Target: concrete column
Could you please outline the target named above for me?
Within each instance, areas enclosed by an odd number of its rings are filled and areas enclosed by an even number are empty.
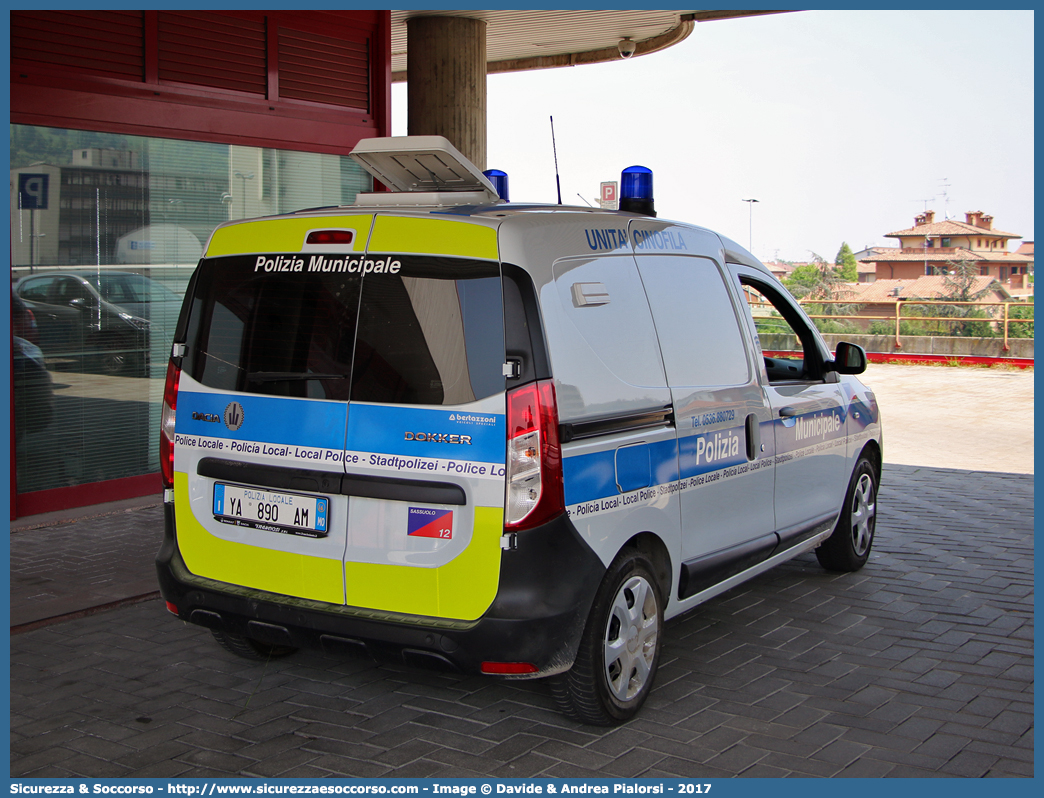
[[[456,17],[423,16],[407,19],[408,52],[407,58],[408,134],[413,135],[443,135],[481,170],[486,168],[486,24],[484,20]]]

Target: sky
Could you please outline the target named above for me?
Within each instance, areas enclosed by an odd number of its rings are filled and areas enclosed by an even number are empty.
[[[896,246],[885,234],[913,226],[915,216],[927,209],[964,222],[964,212],[981,210],[993,216],[995,228],[1034,240],[1033,11],[810,11],[700,23],[686,40],[657,54],[600,64],[488,76],[488,167],[508,171],[512,201],[556,202],[550,116],[553,120],[564,204],[596,203],[601,181],[619,180],[621,169],[640,164],[653,170],[657,216],[706,226],[750,248],[762,260],[808,261],[814,253],[833,261],[843,241],[856,251],[870,245]],[[407,134],[406,84],[393,85],[392,134]]]

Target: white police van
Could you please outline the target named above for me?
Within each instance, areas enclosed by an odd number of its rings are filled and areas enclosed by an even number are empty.
[[[245,657],[268,658],[305,646],[515,678],[552,677],[552,693],[563,712],[591,724],[619,723],[636,713],[652,687],[667,620],[782,562],[814,549],[824,567],[848,572],[863,567],[872,545],[881,461],[881,428],[875,395],[852,376],[866,369],[865,352],[844,342],[833,357],[812,324],[770,273],[739,245],[706,229],[654,218],[649,170],[635,166],[623,173],[622,212],[505,202],[494,185],[440,136],[363,140],[351,155],[392,191],[359,195],[357,204],[224,224],[214,232],[188,289],[167,374],[160,439],[167,529],[156,564],[167,607],[181,619],[208,627],[223,646]]]

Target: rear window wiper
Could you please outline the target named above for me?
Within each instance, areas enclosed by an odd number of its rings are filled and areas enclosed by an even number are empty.
[[[337,374],[311,373],[291,372],[264,372],[259,372],[247,373],[247,380],[250,382],[268,382],[291,381],[337,379],[346,379],[347,375]]]

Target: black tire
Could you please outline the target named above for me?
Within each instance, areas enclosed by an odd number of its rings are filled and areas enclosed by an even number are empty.
[[[849,484],[841,514],[835,529],[829,538],[815,550],[817,558],[824,568],[835,571],[852,572],[861,569],[867,561],[872,547],[876,524],[878,473],[872,462],[864,456],[858,461]]]
[[[234,655],[250,660],[261,661],[283,657],[293,653],[298,649],[288,646],[278,646],[263,643],[242,635],[215,630],[211,630],[214,637],[221,646]]]
[[[100,334],[94,341],[91,347],[95,352],[95,363],[94,370],[98,373],[108,376],[137,376],[137,363],[140,355],[134,349],[134,345],[131,339],[120,334]]]
[[[600,587],[583,633],[575,662],[568,672],[552,678],[551,689],[558,709],[569,717],[591,725],[607,726],[621,723],[636,715],[651,690],[659,662],[663,625],[663,602],[652,564],[637,551],[628,549],[622,552],[610,567]]]

